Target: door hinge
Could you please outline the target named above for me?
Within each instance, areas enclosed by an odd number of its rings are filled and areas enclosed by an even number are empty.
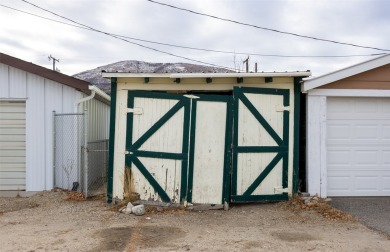
[[[289,192],[289,188],[277,187],[275,187],[274,190],[275,193],[288,193]]]
[[[276,105],[275,108],[277,112],[290,111],[290,107],[288,106],[287,106]]]
[[[132,113],[136,115],[142,115],[143,113],[143,109],[141,108],[127,108],[126,111],[126,113]]]

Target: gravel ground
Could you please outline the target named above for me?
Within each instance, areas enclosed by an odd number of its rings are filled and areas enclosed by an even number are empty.
[[[28,198],[0,198],[0,229],[1,251],[166,251],[324,251],[390,251],[390,238],[365,227],[357,221],[333,220],[324,217],[314,210],[288,207],[288,203],[278,204],[249,204],[232,206],[230,210],[189,211],[174,209],[165,210],[160,212],[150,208],[144,216],[126,215],[106,208],[104,197],[85,201],[66,201],[67,193],[61,192],[43,192]]]

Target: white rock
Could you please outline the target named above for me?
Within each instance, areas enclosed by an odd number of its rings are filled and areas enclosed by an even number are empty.
[[[140,216],[145,214],[145,210],[144,205],[137,205],[139,206],[134,206],[132,209],[132,213],[135,215]]]
[[[126,213],[130,214],[132,212],[132,208],[135,206],[131,204],[133,203],[129,202],[128,203],[126,207]]]

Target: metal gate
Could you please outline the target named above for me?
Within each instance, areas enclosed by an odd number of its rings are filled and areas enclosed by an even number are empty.
[[[229,192],[226,181],[228,174],[228,167],[229,159],[226,153],[228,132],[229,96],[180,95],[151,92],[142,92],[128,91],[128,105],[126,149],[126,167],[131,170],[130,185],[130,191],[139,193],[141,199],[176,203],[185,201],[197,203],[221,204],[228,200]],[[219,113],[209,114],[210,109]]]
[[[233,161],[232,184],[232,191],[231,202],[242,202],[272,200],[288,200],[288,174],[289,118],[289,94],[290,90],[284,89],[244,88],[234,88],[234,108]]]
[[[86,110],[84,113],[76,113],[56,114],[54,110],[53,115],[53,137],[54,141],[53,145],[54,187],[66,190],[78,191],[82,192],[85,198],[93,195],[100,194],[105,192],[108,162],[108,139],[88,142],[88,115]]]

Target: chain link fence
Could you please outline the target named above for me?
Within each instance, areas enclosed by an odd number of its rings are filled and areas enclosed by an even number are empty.
[[[85,198],[95,195],[105,193],[108,161],[108,139],[97,141],[87,142],[88,136],[88,117],[87,113],[79,113],[57,114],[53,111],[54,145],[54,186],[62,189],[82,192]]]
[[[88,163],[88,168],[87,187],[88,195],[95,195],[104,194],[106,191],[107,172],[108,162],[108,152],[109,140],[102,140],[98,141],[87,142],[87,147]]]

